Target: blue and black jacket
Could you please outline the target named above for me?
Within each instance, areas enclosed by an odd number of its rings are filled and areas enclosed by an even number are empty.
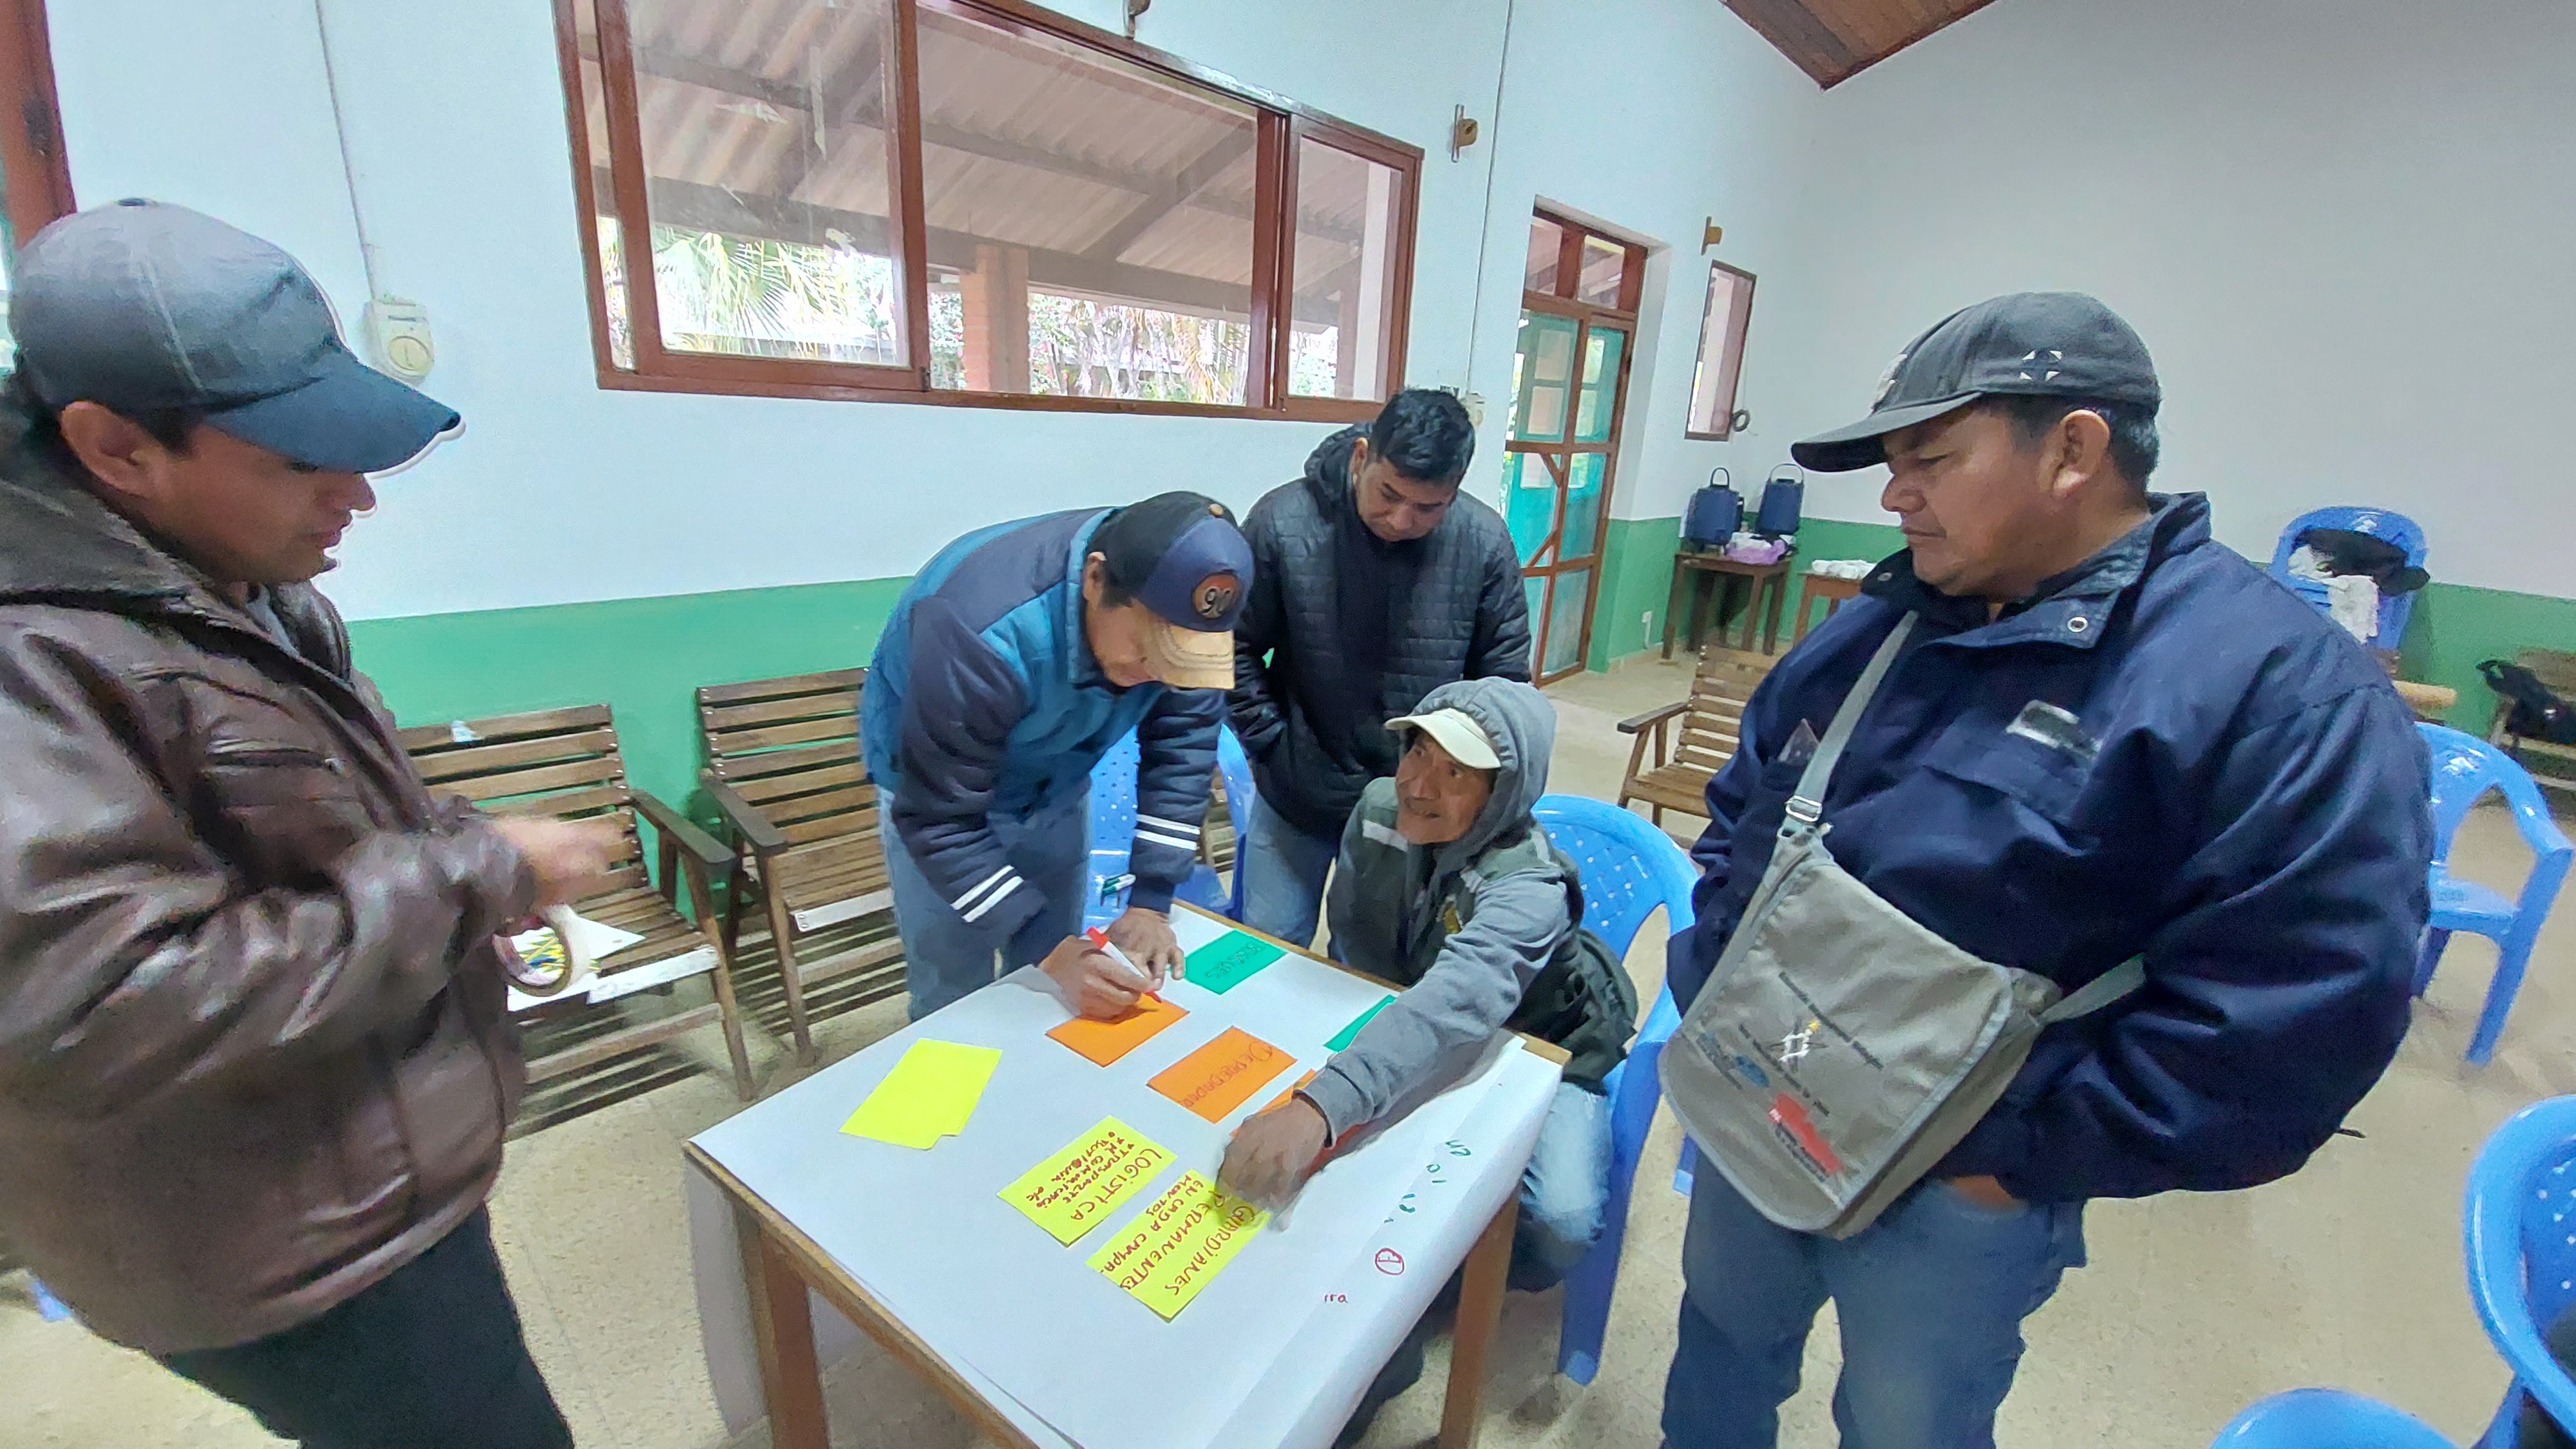
[[[2428,910],[2428,752],[2384,672],[2340,628],[2211,537],[2204,497],[2157,498],[2153,520],[1992,620],[1983,601],[1943,597],[1916,580],[1908,553],[1880,565],[1856,599],[1792,650],[1754,692],[1733,760],[1710,782],[1696,928],[1673,939],[1668,980],[1684,1009],[1722,951],[1763,871],[1801,764],[1782,755],[1802,720],[1821,736],[1870,657],[1906,611],[1921,617],[1851,739],[1825,797],[1826,845],[1839,864],[1904,913],[1965,950],[2075,987],[2141,953],[2147,984],[2117,1007],[2050,1028],[2003,1099],[1934,1172],[1938,1176],[1996,1175],[2017,1197],[2054,1201],[2250,1186],[2296,1170],[2384,1072],[2409,1024],[2411,971]]]
[[[906,587],[880,637],[862,699],[862,740],[867,762],[903,849],[961,920],[999,945],[1041,909],[1042,890],[1059,886],[1023,880],[990,827],[993,817],[1023,819],[1087,789],[1094,764],[1132,727],[1141,745],[1131,904],[1161,911],[1193,867],[1210,792],[1224,692],[1170,689],[1156,682],[1121,690],[1100,671],[1086,639],[1081,578],[1092,535],[1111,510],[1093,509],[1053,514],[980,529],[949,544]]]

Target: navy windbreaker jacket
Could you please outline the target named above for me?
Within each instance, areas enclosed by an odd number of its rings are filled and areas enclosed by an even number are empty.
[[[991,817],[1021,819],[1087,789],[1093,765],[1131,727],[1139,735],[1138,823],[1131,854],[1132,904],[1162,911],[1191,870],[1209,797],[1225,694],[1217,690],[1173,690],[1156,683],[1120,690],[1098,669],[1083,631],[1082,568],[1093,532],[1110,511],[1101,508],[1048,515],[980,529],[949,544],[906,587],[880,637],[862,698],[862,739],[867,762],[902,847],[961,919],[999,946],[1041,908],[1042,892],[1061,885],[1023,880],[989,826]]]
[[[1793,649],[1754,693],[1735,754],[1706,792],[1713,824],[1699,842],[1698,925],[1672,943],[1668,978],[1684,1009],[1718,958],[1765,866],[1799,766],[1778,757],[1802,719],[1820,736],[1873,653],[1905,611],[1922,617],[1856,730],[1825,797],[1826,845],[1839,864],[1900,910],[1967,951],[2074,987],[2142,952],[2148,983],[2114,1008],[2049,1029],[2001,1102],[1937,1168],[1935,1176],[1994,1175],[2024,1200],[2059,1201],[2252,1186],[2297,1169],[2385,1070],[2408,1024],[2412,962],[2428,915],[2428,752],[2385,674],[2345,632],[2211,537],[2204,497],[2156,497],[2154,519],[1990,622],[1985,603],[1935,594],[1901,553],[1875,570],[1859,598]],[[2036,700],[2074,715],[2077,726],[2027,709]]]

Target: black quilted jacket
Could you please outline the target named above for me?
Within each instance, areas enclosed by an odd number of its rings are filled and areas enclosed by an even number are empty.
[[[1304,478],[1271,491],[1254,506],[1243,525],[1256,563],[1254,583],[1237,631],[1237,686],[1228,699],[1233,726],[1254,761],[1259,790],[1272,809],[1303,832],[1337,836],[1370,779],[1392,772],[1393,760],[1357,760],[1335,732],[1314,722],[1342,717],[1356,688],[1340,650],[1335,614],[1334,522],[1352,503],[1346,464],[1363,427],[1353,426],[1325,439],[1307,460]],[[1381,720],[1407,714],[1432,688],[1464,678],[1531,678],[1531,638],[1524,590],[1513,544],[1498,512],[1464,492],[1428,538],[1411,598],[1398,605],[1376,712]]]

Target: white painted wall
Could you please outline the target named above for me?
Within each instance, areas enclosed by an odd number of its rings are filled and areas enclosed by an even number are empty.
[[[2562,421],[2576,392],[2576,121],[2576,6],[2556,0],[2004,0],[1828,92],[1818,113],[1794,273],[1764,276],[1745,388],[1766,433],[1792,437],[1856,417],[1889,358],[1923,327],[1983,296],[2027,288],[2089,289],[2129,317],[2153,349],[2167,390],[2161,487],[2210,493],[2224,541],[2262,559],[2289,518],[2316,505],[2365,502],[2404,510],[2428,527],[2432,573],[2446,581],[2564,596],[2576,509]],[[1879,521],[1875,471],[1810,486],[1810,512]]]

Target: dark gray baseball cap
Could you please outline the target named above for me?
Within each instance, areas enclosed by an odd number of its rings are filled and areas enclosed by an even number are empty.
[[[63,217],[39,231],[21,252],[8,312],[19,368],[35,397],[54,409],[84,400],[124,413],[177,409],[204,410],[209,424],[233,437],[309,465],[335,471],[379,472],[408,461],[461,423],[455,411],[363,363],[343,344],[331,306],[313,281],[286,251],[214,219],[176,205],[133,199]]]
[[[1953,314],[1911,342],[1882,379],[1868,417],[1791,446],[1797,463],[1819,472],[1851,471],[1885,462],[1885,435],[1945,415],[1982,398],[1999,395],[2055,396],[2140,405],[2151,412],[2160,405],[2160,388],[2147,348],[2133,328],[2098,300],[2085,294],[2024,292],[1991,299]]]

